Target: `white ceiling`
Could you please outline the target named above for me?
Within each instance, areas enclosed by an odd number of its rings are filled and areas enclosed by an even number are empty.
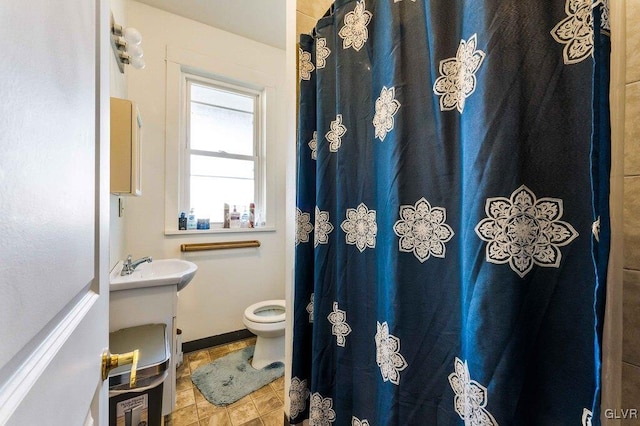
[[[136,0],[148,5],[248,38],[285,50],[286,31],[285,27],[286,19],[286,0]]]

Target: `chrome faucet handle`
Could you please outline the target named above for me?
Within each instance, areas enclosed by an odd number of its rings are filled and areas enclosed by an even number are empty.
[[[125,264],[130,265],[132,262],[132,256],[133,255],[129,254],[126,259]]]

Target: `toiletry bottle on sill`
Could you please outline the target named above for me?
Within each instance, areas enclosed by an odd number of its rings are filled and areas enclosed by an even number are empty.
[[[181,212],[181,214],[179,218],[178,229],[181,230],[186,230],[187,228],[187,219],[186,214],[185,212]]]
[[[236,205],[234,205],[233,210],[230,214],[230,228],[240,228],[240,214],[236,209]]]
[[[197,221],[196,216],[194,210],[194,208],[191,208],[187,220],[187,230],[193,230],[197,229]]]

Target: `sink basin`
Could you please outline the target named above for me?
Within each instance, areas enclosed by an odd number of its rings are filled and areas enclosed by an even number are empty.
[[[131,275],[120,276],[124,261],[120,261],[112,270],[110,276],[110,291],[114,291],[139,288],[172,285],[177,285],[177,291],[182,290],[193,278],[197,270],[197,266],[192,262],[179,259],[161,259],[154,260],[150,263],[144,263],[139,265]]]

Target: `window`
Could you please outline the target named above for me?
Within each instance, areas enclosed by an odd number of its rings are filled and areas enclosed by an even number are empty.
[[[182,172],[183,181],[181,204],[182,211],[188,212],[193,207],[198,218],[209,218],[213,227],[221,227],[224,219],[224,203],[229,204],[231,212],[235,207],[239,213],[249,209],[250,203],[255,203],[256,213],[260,212],[264,203],[262,190],[264,178],[261,154],[263,150],[262,113],[261,109],[262,95],[260,91],[207,78],[184,73],[185,115],[185,139]]]

